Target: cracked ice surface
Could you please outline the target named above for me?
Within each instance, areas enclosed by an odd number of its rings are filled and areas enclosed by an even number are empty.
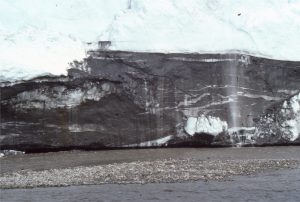
[[[289,104],[286,100],[283,104],[283,109],[280,111],[286,116],[292,117],[288,119],[282,125],[286,127],[282,127],[283,133],[286,133],[291,135],[290,140],[293,141],[297,139],[299,137],[300,133],[300,93],[298,93],[290,99]]]
[[[186,123],[185,130],[189,135],[193,135],[196,133],[207,133],[213,135],[217,135],[221,133],[222,132],[227,130],[228,126],[226,121],[222,121],[220,118],[216,117],[209,116],[207,117],[203,115],[199,117],[189,117]]]

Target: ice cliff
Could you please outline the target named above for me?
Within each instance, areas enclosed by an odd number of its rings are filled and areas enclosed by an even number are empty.
[[[43,151],[67,149],[94,149],[128,147],[169,146],[210,146],[257,145],[299,144],[299,97],[300,75],[299,62],[274,60],[246,55],[236,54],[174,54],[97,50],[89,52],[89,56],[68,70],[68,76],[45,76],[14,84],[2,83],[1,92],[1,133],[0,140],[1,148],[25,151]]]
[[[158,146],[214,146],[300,144],[299,138],[300,42],[300,0],[245,0],[241,1],[231,0],[74,0],[67,1],[53,0],[0,0],[0,44],[1,124],[0,147],[6,150],[41,151],[68,149],[91,149]]]

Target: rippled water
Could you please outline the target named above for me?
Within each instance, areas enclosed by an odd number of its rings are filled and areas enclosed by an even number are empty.
[[[165,184],[166,183],[139,185],[134,184],[130,185],[101,185],[83,186],[61,187],[45,188],[25,189],[1,190],[1,201],[39,201],[49,202],[56,201],[73,201],[77,202],[88,201],[160,201],[209,201],[213,202],[222,201],[271,201],[300,202],[300,168],[291,170],[284,170],[260,174],[255,176],[241,177],[234,177],[232,181],[218,182],[214,181],[210,182],[179,183]]]

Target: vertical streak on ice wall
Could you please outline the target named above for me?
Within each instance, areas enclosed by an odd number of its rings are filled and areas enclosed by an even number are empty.
[[[230,114],[227,116],[230,116],[231,126],[232,127],[236,127],[240,126],[239,116],[240,112],[240,108],[237,94],[238,84],[239,84],[238,65],[236,55],[234,59],[235,60],[231,60],[228,62],[228,66],[226,69],[228,68],[228,72],[226,78],[228,78],[227,82],[229,86],[227,89],[227,96],[233,101],[229,102],[229,108]]]

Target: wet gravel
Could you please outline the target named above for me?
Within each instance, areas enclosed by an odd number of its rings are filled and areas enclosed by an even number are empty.
[[[231,176],[242,175],[249,175],[268,170],[273,170],[293,168],[299,165],[299,160],[266,160],[262,159],[240,160],[209,160],[185,159],[164,159],[166,160],[140,161],[92,166],[83,166],[68,168],[62,168],[36,171],[30,170],[25,170],[0,174],[0,188],[4,189],[9,188],[27,188],[53,186],[87,185],[96,184],[127,184],[164,183],[183,182],[203,180],[205,181],[216,180],[220,181],[230,179]]]

